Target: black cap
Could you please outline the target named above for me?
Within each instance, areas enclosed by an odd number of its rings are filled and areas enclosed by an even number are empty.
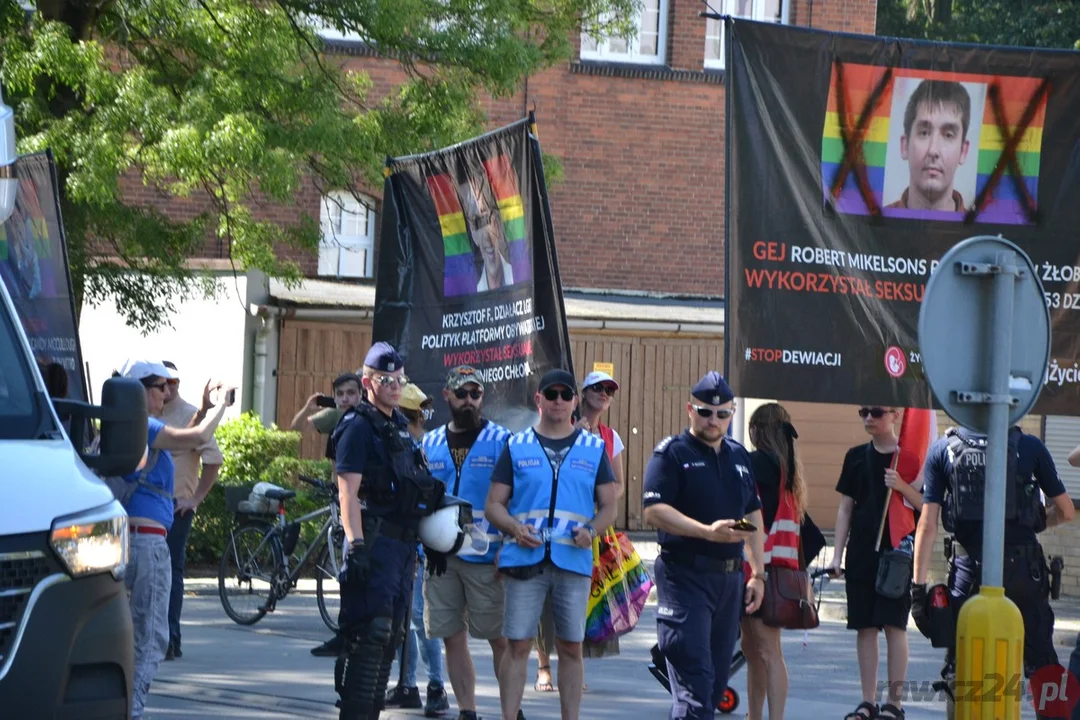
[[[734,399],[734,394],[724,379],[717,371],[710,371],[699,380],[692,390],[692,396],[706,404],[713,405],[720,405]]]
[[[553,369],[544,374],[541,379],[538,390],[541,392],[553,386],[559,385],[563,385],[577,393],[576,379],[570,372],[560,369]]]
[[[395,349],[389,344],[385,342],[378,342],[371,347],[366,356],[363,365],[379,372],[392,372],[404,368],[404,363]]]

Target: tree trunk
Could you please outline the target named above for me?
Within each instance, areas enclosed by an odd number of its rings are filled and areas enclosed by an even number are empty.
[[[940,26],[950,24],[952,16],[952,4],[953,0],[935,0],[934,5],[933,24]]]

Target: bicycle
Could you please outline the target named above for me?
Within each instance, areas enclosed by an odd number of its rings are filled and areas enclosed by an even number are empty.
[[[339,602],[338,577],[341,568],[344,539],[337,489],[320,480],[300,475],[299,480],[313,487],[328,502],[326,506],[287,522],[285,502],[296,496],[296,491],[275,487],[263,495],[279,503],[276,521],[270,521],[267,515],[254,515],[238,510],[239,501],[246,498],[250,488],[226,488],[226,507],[238,517],[221,559],[218,573],[219,595],[226,614],[235,622],[242,625],[253,625],[270,612],[296,587],[302,571],[312,557],[317,557],[315,572],[317,602],[322,619],[331,631],[337,632],[337,608],[333,601]],[[294,558],[302,525],[328,514],[314,539],[298,559]],[[245,597],[256,600],[247,610],[240,608]]]

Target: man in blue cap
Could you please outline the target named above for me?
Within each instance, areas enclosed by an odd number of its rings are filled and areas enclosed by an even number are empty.
[[[743,446],[726,435],[734,410],[733,393],[720,374],[711,370],[694,387],[686,407],[691,426],[681,434],[665,438],[655,449],[645,474],[643,500],[645,521],[657,528],[661,551],[653,569],[658,595],[658,646],[666,661],[673,702],[669,718],[712,719],[726,689],[743,608],[748,615],[758,610],[764,595],[764,541],[761,511],[749,455]],[[749,539],[750,581],[743,581],[743,548]],[[754,529],[738,529],[738,524],[751,523]]]
[[[408,422],[397,408],[407,381],[401,357],[388,343],[378,342],[368,351],[360,376],[366,396],[360,405],[347,411],[332,433],[343,526],[348,547],[341,575],[341,608],[339,623],[345,642],[335,665],[335,686],[340,698],[341,720],[375,720],[384,706],[387,683],[396,648],[403,642],[408,604],[412,601],[419,519],[436,510],[446,487],[427,472],[422,453],[408,434]]]

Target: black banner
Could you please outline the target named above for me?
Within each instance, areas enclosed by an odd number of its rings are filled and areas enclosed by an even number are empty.
[[[539,144],[531,117],[459,145],[429,154],[388,160],[379,251],[373,337],[391,343],[403,355],[406,375],[427,394],[435,398],[436,423],[450,419],[441,392],[450,368],[469,363],[481,373],[485,386],[484,415],[516,432],[535,421],[534,392],[540,375],[553,367],[572,368],[552,227]]]
[[[61,385],[50,379],[49,364],[56,363],[63,367],[67,378],[66,398],[83,401],[87,400],[81,352],[77,328],[66,247],[60,211],[54,164],[50,153],[42,152],[18,158],[14,166],[16,176],[19,181],[14,212],[0,230],[0,276],[13,300],[17,313],[46,381],[59,390]]]
[[[727,296],[727,365],[735,391],[742,396],[818,402],[929,407],[935,404],[921,367],[917,328],[924,287],[942,255],[959,242],[974,235],[999,235],[1020,245],[1037,266],[1052,318],[1051,363],[1035,413],[1080,415],[1080,53],[921,42],[841,34],[736,19],[727,23],[728,72]],[[955,317],[955,323],[980,322],[977,318]]]

